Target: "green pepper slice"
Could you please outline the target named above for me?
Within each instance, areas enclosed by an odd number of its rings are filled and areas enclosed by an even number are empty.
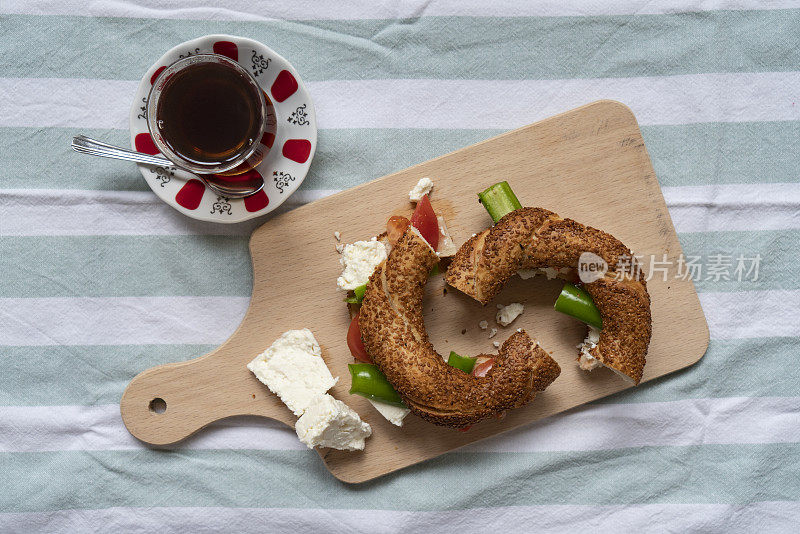
[[[602,330],[602,317],[589,294],[583,289],[571,283],[566,283],[554,305],[556,311],[569,315],[585,323]]]
[[[463,371],[468,374],[470,374],[475,366],[476,358],[472,357],[460,356],[455,352],[451,350],[447,363],[451,366],[457,368]]]
[[[502,181],[491,186],[482,192],[478,194],[479,200],[492,218],[494,223],[497,223],[503,216],[516,210],[522,208],[522,206],[510,186],[506,181]]]
[[[374,364],[361,363],[348,365],[351,376],[351,386],[349,393],[363,396],[370,399],[401,407],[406,407],[399,395],[378,368]]]

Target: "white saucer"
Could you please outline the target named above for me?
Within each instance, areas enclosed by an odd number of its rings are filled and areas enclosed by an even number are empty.
[[[146,102],[152,83],[163,68],[180,58],[201,53],[217,53],[235,60],[252,73],[272,102],[278,130],[272,140],[268,133],[261,142],[271,147],[266,157],[253,172],[258,172],[265,181],[264,190],[243,200],[217,196],[191,173],[140,164],[139,168],[149,186],[163,201],[189,217],[200,220],[223,223],[236,223],[266,214],[280,206],[299,186],[306,176],[315,152],[317,140],[317,130],[314,106],[309,93],[296,71],[288,61],[263,44],[251,39],[226,35],[209,35],[182,43],[169,51],[144,74],[136,93],[130,115],[132,149],[152,154],[158,154],[148,130],[146,116]]]

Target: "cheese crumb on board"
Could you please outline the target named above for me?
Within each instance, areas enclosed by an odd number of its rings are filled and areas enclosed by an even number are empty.
[[[352,290],[366,283],[377,266],[387,258],[387,250],[383,243],[374,238],[368,241],[358,241],[344,246],[340,262],[344,269],[341,275],[337,280],[338,287],[343,290]]]
[[[321,349],[312,332],[307,329],[286,331],[266,350],[250,362],[247,367],[255,376],[283,401],[296,416],[300,416],[315,399],[324,394],[339,380],[333,377],[321,356]]]
[[[358,414],[344,403],[327,394],[318,397],[310,404],[294,426],[300,440],[310,448],[319,447],[333,448],[341,450],[364,450],[365,440],[373,433],[369,424],[361,420]]]
[[[403,419],[411,412],[408,408],[404,408],[388,404],[383,402],[367,399],[380,414],[395,426],[402,427],[403,423]]]
[[[419,202],[424,195],[429,194],[433,190],[434,184],[432,180],[428,177],[422,177],[418,182],[411,190],[409,193],[409,197],[410,201],[415,203]]]
[[[502,306],[496,314],[496,323],[502,326],[507,326],[513,322],[517,317],[523,313],[525,307],[520,303],[511,303],[507,306],[497,305]]]

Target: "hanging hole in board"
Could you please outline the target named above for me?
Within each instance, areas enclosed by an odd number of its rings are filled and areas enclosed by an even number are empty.
[[[167,405],[164,399],[160,398],[155,398],[149,402],[149,407],[150,411],[157,414],[162,414],[167,410]]]

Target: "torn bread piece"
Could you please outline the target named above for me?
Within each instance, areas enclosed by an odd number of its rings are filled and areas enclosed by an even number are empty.
[[[588,352],[603,365],[613,369],[638,384],[642,379],[646,356],[652,333],[652,320],[649,295],[643,270],[625,266],[624,258],[632,258],[632,251],[612,235],[569,219],[564,219],[544,208],[528,207],[512,211],[462,245],[445,274],[445,281],[482,304],[490,302],[500,291],[509,278],[520,270],[547,267],[555,269],[576,269],[584,253],[589,252],[599,257],[608,267],[603,276],[583,285],[600,314],[603,327],[596,347]]]
[[[537,392],[544,390],[560,373],[559,365],[540,348],[534,346],[526,333],[515,333],[502,344],[498,354],[491,356],[496,362],[485,376],[473,376],[447,364],[442,355],[436,352],[426,333],[422,313],[424,289],[432,268],[439,260],[431,246],[414,227],[409,227],[396,243],[387,261],[378,266],[367,285],[359,317],[360,334],[367,354],[413,413],[435,424],[457,428],[461,428],[491,416],[499,416],[508,410],[519,407],[531,401]]]
[[[611,370],[627,382],[633,384],[637,383],[631,377],[609,365],[606,365],[601,359],[598,345],[600,341],[600,330],[593,326],[587,325],[589,329],[586,337],[582,343],[576,346],[580,349],[578,360],[579,368],[586,371],[591,371],[596,368],[601,367],[605,367]]]

